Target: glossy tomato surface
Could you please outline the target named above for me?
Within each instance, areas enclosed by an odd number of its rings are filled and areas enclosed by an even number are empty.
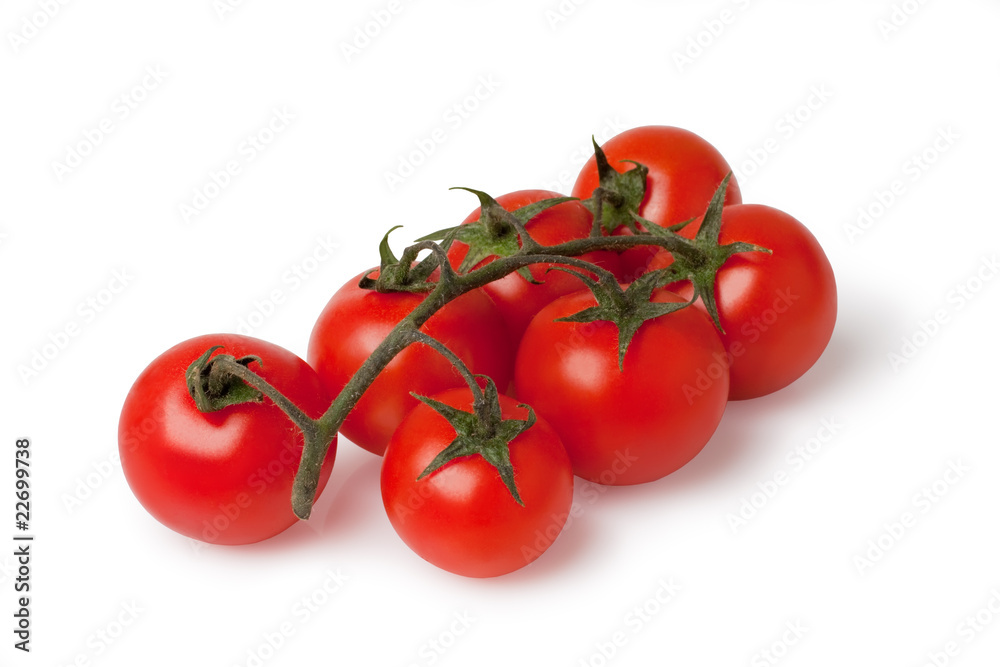
[[[456,432],[446,419],[422,402],[409,414],[394,435],[385,454],[381,472],[381,487],[384,507],[396,532],[415,553],[442,569],[468,577],[492,577],[518,570],[538,558],[555,540],[569,516],[573,494],[573,477],[570,461],[555,431],[542,418],[508,444],[516,485],[524,504],[519,506],[493,467],[477,454],[456,459],[418,481],[423,470],[456,438]],[[465,411],[472,411],[472,395],[468,387],[445,392],[432,398]],[[528,412],[509,397],[500,395],[501,412],[505,418],[526,419]]]
[[[736,400],[762,396],[787,386],[815,364],[831,339],[837,315],[837,290],[832,266],[815,236],[797,219],[777,209],[761,205],[739,205],[724,207],[719,243],[723,245],[743,241],[771,249],[771,254],[756,252],[740,253],[730,257],[718,272],[715,294],[720,322],[725,332],[722,337],[730,360],[730,398]],[[682,296],[690,297],[692,289],[688,281],[669,286]],[[657,260],[657,265],[670,263],[665,252]],[[696,305],[704,311],[704,304],[699,300]]]
[[[279,346],[246,336],[223,334],[196,337],[174,346],[156,358],[138,377],[126,397],[119,424],[119,450],[126,481],[144,508],[164,525],[191,538],[217,544],[244,544],[260,541],[282,532],[297,521],[291,509],[292,483],[299,464],[303,443],[302,434],[269,398],[259,403],[232,405],[211,413],[200,413],[187,390],[185,372],[189,365],[214,345],[224,346],[218,353],[259,356],[264,364],[252,363],[249,367],[316,419],[331,403],[315,372],[300,358]],[[323,466],[319,490],[327,483],[334,460],[337,445],[334,439]]]
[[[380,292],[358,288],[361,275],[349,281],[334,294],[317,320],[310,338],[307,359],[319,375],[328,393],[335,397],[394,327],[426,298],[424,294],[401,292]],[[397,426],[418,401],[409,392],[430,395],[466,384],[462,377],[440,353],[419,342],[406,348],[391,361],[360,399],[339,431],[353,442],[378,455],[382,454]],[[439,341],[460,357],[474,373],[488,375],[503,389],[511,382],[514,349],[501,316],[487,296],[477,289],[451,301],[429,319],[421,330]]]
[[[547,419],[562,439],[578,476],[600,484],[625,485],[657,480],[680,468],[701,451],[716,430],[725,409],[728,393],[728,369],[721,341],[707,315],[690,307],[644,322],[635,335],[624,358],[623,369],[619,369],[617,325],[604,321],[581,323],[553,321],[596,305],[595,297],[588,291],[562,297],[543,309],[528,326],[518,352],[515,368],[516,395]],[[662,290],[651,299],[657,302],[681,302],[682,298]]]
[[[483,287],[503,316],[514,339],[518,340],[534,315],[543,307],[558,297],[581,289],[582,285],[579,279],[562,271],[548,271],[554,264],[535,264],[528,269],[539,284],[533,284],[517,273],[512,273]],[[532,218],[524,227],[539,244],[550,246],[589,236],[592,225],[592,214],[577,201],[568,201],[547,209]],[[513,211],[541,200],[565,196],[555,192],[537,189],[516,191],[499,197],[495,200],[506,210]],[[617,253],[609,251],[595,251],[580,255],[579,259],[593,263],[617,275],[619,271],[619,259]],[[454,243],[448,254],[454,267],[460,266],[468,251],[468,246],[460,241]],[[461,224],[469,224],[480,219],[481,209],[477,208]],[[479,263],[476,268],[492,261],[495,257],[488,257]]]

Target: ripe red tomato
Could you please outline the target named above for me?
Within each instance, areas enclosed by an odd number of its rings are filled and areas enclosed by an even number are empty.
[[[582,285],[579,279],[561,271],[548,271],[554,264],[538,264],[529,267],[530,274],[542,284],[533,284],[517,273],[512,273],[483,287],[503,316],[515,341],[519,339],[533,316],[543,307],[558,297],[581,289]],[[543,245],[554,245],[589,236],[592,225],[592,214],[577,201],[569,201],[554,206],[539,213],[526,223],[525,228],[537,242]],[[496,201],[506,210],[512,211],[542,200],[565,196],[558,193],[544,190],[521,190],[498,197]],[[618,254],[611,251],[594,251],[578,256],[583,260],[596,264],[616,274],[619,270]],[[457,240],[448,253],[453,266],[459,267],[466,256],[469,246]],[[478,221],[482,208],[477,208],[461,224],[468,224]],[[494,260],[494,255],[476,264],[476,269]]]
[[[747,204],[723,207],[720,245],[743,241],[771,249],[771,254],[752,252],[733,255],[722,266],[717,275],[715,294],[720,322],[725,332],[722,339],[730,359],[730,398],[734,400],[763,396],[786,386],[806,372],[819,358],[831,338],[837,314],[837,294],[833,269],[819,242],[801,222],[784,212],[767,206]],[[684,281],[667,287],[684,297],[691,297],[691,282]],[[665,252],[657,258],[654,268],[669,264],[669,254]],[[704,311],[704,305],[700,299],[696,305]]]
[[[218,352],[240,357],[256,354],[264,364],[252,363],[249,367],[316,419],[331,403],[315,372],[304,361],[287,350],[267,342],[245,336],[222,334],[196,337],[176,345],[157,357],[139,376],[126,397],[119,424],[119,451],[126,480],[142,506],[164,525],[191,538],[217,544],[248,544],[272,537],[298,521],[291,509],[292,483],[299,464],[303,443],[302,434],[272,401],[264,397],[263,402],[232,405],[211,413],[201,413],[188,393],[185,375],[188,366],[214,345],[225,347]],[[324,463],[318,493],[322,490],[332,470],[337,444],[334,439]]]
[[[509,573],[533,561],[550,546],[561,531],[569,515],[573,494],[573,477],[570,462],[556,432],[541,418],[509,443],[510,458],[523,506],[517,503],[493,466],[477,453],[456,459],[417,481],[424,469],[456,438],[456,431],[442,415],[421,402],[398,427],[386,451],[381,470],[381,488],[384,506],[393,527],[406,544],[422,558],[447,571],[469,577],[491,577]],[[432,398],[461,410],[472,411],[472,393],[467,387],[447,391]],[[529,412],[510,397],[500,395],[502,417],[524,420]]]
[[[645,126],[623,131],[601,146],[609,162],[616,170],[627,171],[636,167],[632,164],[621,160],[631,160],[648,167],[645,195],[638,210],[639,215],[662,226],[668,226],[703,216],[714,193],[731,168],[718,150],[698,135],[682,128],[667,126]],[[622,252],[622,269],[626,283],[644,273],[657,248],[650,246],[642,246]],[[596,159],[592,156],[582,169],[572,191],[573,197],[589,198],[599,183]],[[743,200],[736,179],[732,177],[726,191],[725,204],[739,204]],[[696,220],[678,233],[692,239],[699,227]],[[621,233],[631,233],[625,228]]]
[[[656,480],[680,468],[702,450],[718,426],[726,406],[729,384],[724,349],[711,321],[704,313],[690,307],[643,322],[633,338],[619,370],[618,326],[606,321],[583,323],[553,321],[596,305],[592,292],[584,291],[560,298],[538,313],[526,330],[514,364],[517,395],[550,422],[564,443],[577,475],[600,484],[627,485]],[[686,300],[663,290],[653,293],[653,302],[680,302]]]
[[[349,281],[334,294],[319,317],[312,332],[306,357],[330,395],[336,396],[392,329],[425,298],[425,294],[402,292],[380,292],[358,288],[360,275]],[[440,353],[420,342],[409,346],[394,358],[363,395],[340,429],[342,434],[366,450],[382,456],[394,431],[405,416],[418,402],[409,392],[430,395],[466,384],[461,375]],[[448,303],[425,323],[421,330],[439,341],[460,357],[474,373],[491,376],[499,387],[507,387],[512,379],[513,349],[502,318],[488,297],[476,289]]]

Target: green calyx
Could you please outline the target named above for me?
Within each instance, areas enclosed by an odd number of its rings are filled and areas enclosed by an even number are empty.
[[[370,278],[371,271],[364,275],[359,282],[359,288],[384,292],[411,292],[422,293],[432,291],[437,284],[429,279],[434,270],[440,266],[444,256],[444,250],[438,245],[427,243],[407,247],[401,259],[396,257],[389,244],[389,235],[403,225],[396,225],[386,233],[379,245],[380,264],[378,278]],[[423,250],[431,250],[431,254],[417,262],[417,254]]]
[[[495,468],[506,487],[518,505],[525,506],[515,484],[513,466],[510,458],[509,443],[536,422],[535,412],[527,405],[519,405],[528,410],[527,420],[502,419],[497,389],[493,381],[486,376],[476,375],[486,381],[486,388],[481,392],[474,392],[473,411],[467,412],[453,407],[436,400],[413,393],[414,397],[426,404],[447,420],[456,431],[456,437],[445,449],[440,452],[418,477],[418,482],[458,458],[479,455]]]
[[[485,259],[491,257],[509,257],[522,252],[533,252],[542,248],[531,237],[525,227],[529,221],[544,210],[568,201],[574,201],[573,197],[561,197],[542,200],[508,212],[490,194],[470,188],[457,187],[452,189],[466,190],[476,195],[480,201],[480,218],[475,222],[444,229],[423,237],[418,241],[441,241],[447,248],[455,239],[469,246],[467,253],[458,269],[458,273],[467,273]],[[517,269],[517,273],[533,284],[538,282],[526,267]]]
[[[226,363],[235,363],[247,368],[252,361],[262,365],[261,359],[256,356],[247,356],[237,359],[231,355],[221,354],[212,357],[213,353],[223,346],[213,346],[187,368],[185,376],[188,390],[200,412],[212,412],[220,410],[231,405],[254,402],[262,402],[263,396],[261,392],[248,384],[225,368]]]
[[[749,252],[762,252],[770,254],[771,250],[744,241],[719,246],[725,192],[733,174],[729,173],[721,182],[708,206],[701,225],[693,241],[676,234],[676,230],[692,221],[666,228],[637,216],[636,218],[652,235],[671,239],[670,250],[674,261],[664,269],[646,274],[657,276],[658,285],[662,286],[686,279],[692,282],[694,299],[701,298],[716,327],[720,332],[725,333],[719,319],[718,309],[715,297],[715,287],[718,271],[729,258],[738,253]]]
[[[594,215],[594,228],[592,235],[599,236],[602,230],[609,233],[624,225],[634,232],[638,232],[635,217],[645,196],[648,167],[631,160],[623,160],[634,164],[634,168],[621,173],[610,165],[604,152],[592,137],[599,180],[599,187],[595,189],[591,197],[581,203]]]
[[[635,334],[646,321],[674,312],[688,306],[692,302],[654,302],[650,300],[652,293],[660,284],[661,276],[654,272],[645,274],[624,288],[609,274],[603,273],[595,280],[577,271],[554,266],[554,270],[562,270],[576,274],[584,282],[594,295],[597,301],[597,305],[555,321],[582,323],[601,321],[607,321],[615,324],[618,330],[618,340],[619,370],[623,369],[625,354]]]

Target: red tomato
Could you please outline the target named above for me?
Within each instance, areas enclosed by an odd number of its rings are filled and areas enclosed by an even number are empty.
[[[603,484],[626,485],[656,480],[680,468],[702,450],[718,426],[726,405],[729,385],[724,347],[707,315],[690,307],[646,321],[636,332],[625,355],[623,370],[619,369],[617,325],[604,321],[581,323],[553,321],[596,305],[596,298],[587,290],[557,299],[538,314],[527,328],[517,355],[515,367],[515,384],[518,396],[533,407],[559,434],[573,463],[574,472],[585,479]],[[655,302],[679,302],[683,299],[666,291],[658,291],[651,300]]]
[[[318,319],[311,334],[307,358],[330,394],[336,396],[392,329],[425,298],[424,294],[401,292],[380,292],[358,288],[360,275],[349,281],[334,294]],[[418,402],[409,392],[430,395],[465,384],[464,379],[440,353],[420,342],[406,348],[392,360],[360,399],[339,431],[356,444],[378,455],[383,454],[392,434],[405,416]],[[460,357],[473,372],[490,376],[499,387],[507,387],[512,377],[513,349],[502,318],[488,297],[477,289],[448,303],[425,323],[421,330],[439,341]]]
[[[632,160],[648,167],[645,195],[638,211],[639,215],[662,226],[668,226],[703,216],[714,193],[731,168],[717,149],[695,133],[672,126],[645,126],[627,130],[610,139],[602,148],[611,166],[622,172],[635,168],[633,164],[621,160]],[[641,246],[622,253],[622,268],[627,283],[645,272],[652,257],[657,251],[655,247]],[[596,159],[592,156],[584,166],[572,190],[572,196],[584,199],[589,198],[599,183]],[[725,204],[740,204],[742,199],[736,179],[732,177],[726,191]],[[699,227],[696,220],[678,233],[692,239]]]
[[[834,274],[830,263],[818,241],[802,223],[782,211],[764,205],[736,205],[723,208],[719,245],[742,241],[771,249],[771,254],[757,252],[739,253],[729,258],[718,272],[715,293],[720,322],[725,332],[722,338],[730,360],[730,398],[734,400],[763,396],[786,386],[802,375],[817,361],[831,338],[837,314],[837,294]],[[692,292],[691,284],[685,281],[668,287],[688,299]],[[664,252],[654,266],[668,265],[670,255]],[[699,300],[696,305],[704,310],[704,304]]]
[[[580,279],[561,271],[547,271],[553,264],[539,264],[529,267],[529,271],[540,284],[532,284],[519,274],[512,273],[483,287],[503,316],[515,341],[519,339],[533,316],[543,307],[558,297],[582,289]],[[592,214],[577,201],[569,201],[547,209],[532,218],[525,227],[534,239],[542,245],[554,245],[589,236],[592,225]],[[506,210],[512,211],[542,200],[565,196],[558,193],[544,190],[522,190],[503,195],[495,200]],[[619,258],[613,251],[594,251],[578,256],[582,260],[591,262],[616,274],[619,270]],[[451,247],[448,257],[456,268],[460,266],[468,251],[468,245],[457,240]],[[482,211],[478,207],[461,224],[469,224],[478,220]],[[475,268],[485,265],[493,260],[495,256],[483,260]]]
[[[384,506],[393,527],[406,544],[421,557],[440,568],[468,577],[490,577],[509,573],[531,563],[552,544],[568,518],[573,496],[573,477],[570,462],[556,432],[541,418],[509,443],[510,457],[523,506],[518,504],[500,478],[497,470],[478,454],[455,459],[418,481],[420,474],[457,436],[449,421],[422,402],[403,421],[386,450],[381,472],[381,487]],[[434,399],[466,411],[472,411],[472,392],[466,387],[438,394]],[[528,412],[510,397],[500,395],[502,417],[526,420]]]
[[[291,492],[303,445],[303,435],[271,400],[264,397],[263,402],[232,405],[211,413],[201,413],[187,390],[185,372],[189,365],[214,345],[225,346],[218,352],[239,357],[256,354],[264,363],[248,366],[315,419],[331,404],[315,372],[305,362],[287,350],[267,342],[245,336],[221,334],[197,337],[176,345],[157,357],[139,376],[126,397],[119,424],[119,449],[124,475],[137,499],[159,522],[188,537],[216,544],[248,544],[279,534],[297,521],[291,509]],[[318,493],[323,490],[332,468],[337,444],[334,439],[324,463]]]

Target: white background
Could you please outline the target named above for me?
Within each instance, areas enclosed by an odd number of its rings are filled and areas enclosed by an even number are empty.
[[[999,453],[996,426],[999,220],[995,209],[1000,5],[990,0],[938,2],[644,1],[456,2],[367,2],[69,2],[10,0],[0,19],[0,300],[3,335],[0,526],[0,665],[508,665],[852,665],[995,664],[1000,651]],[[312,323],[335,288],[377,260],[377,242],[390,225],[403,224],[396,245],[461,220],[477,202],[455,184],[501,193],[532,186],[569,190],[591,139],[647,123],[685,126],[714,143],[736,169],[746,201],[774,205],[804,221],[825,246],[838,278],[841,313],[824,358],[802,379],[774,396],[730,406],[714,439],[690,465],[659,483],[604,491],[578,484],[577,516],[547,554],[525,570],[494,580],[464,580],[423,563],[395,536],[384,514],[377,487],[379,459],[346,442],[313,519],[264,544],[241,548],[201,547],[159,525],[133,499],[117,462],[116,426],[121,403],[135,376],[159,353],[185,338],[254,322],[253,333],[304,356]],[[13,440],[25,435],[33,439],[32,653],[13,650]],[[241,171],[194,217],[181,213],[232,159]],[[445,140],[393,189],[385,179],[439,128]],[[267,127],[276,111],[293,117],[251,161],[244,143]],[[262,302],[277,289],[284,300],[264,317]],[[82,160],[67,171],[59,168],[82,143]],[[801,466],[793,451],[810,446],[817,452]],[[304,266],[314,270],[303,283],[289,277]]]

